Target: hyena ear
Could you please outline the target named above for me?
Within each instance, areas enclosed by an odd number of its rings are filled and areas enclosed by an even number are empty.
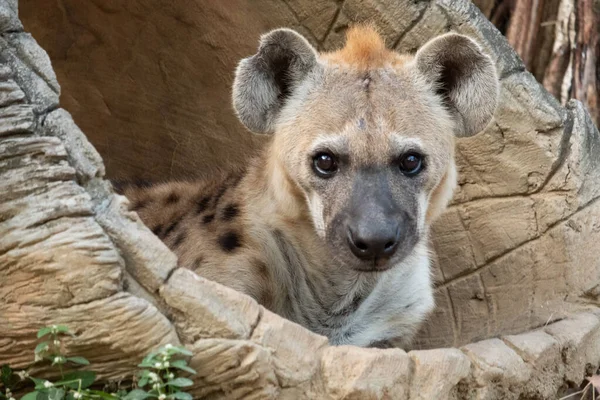
[[[274,123],[285,102],[297,86],[302,82],[317,63],[317,52],[304,37],[290,29],[281,28],[270,32],[262,36],[257,54],[242,60],[237,67],[233,88],[233,104],[240,121],[250,130],[257,133],[273,133]]]
[[[499,83],[495,66],[490,57],[484,53],[480,46],[473,40],[466,36],[454,33],[448,33],[433,39],[428,42],[417,52],[415,57],[417,68],[428,81],[433,84],[436,91],[443,99],[445,104],[458,120],[459,124],[456,135],[461,137],[474,135],[484,129],[491,120],[498,101]]]

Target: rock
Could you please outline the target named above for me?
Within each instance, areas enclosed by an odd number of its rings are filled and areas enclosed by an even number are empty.
[[[232,399],[276,399],[281,392],[274,370],[271,351],[249,341],[222,339],[203,339],[188,347],[194,354],[189,365],[197,371],[196,385],[192,389],[196,389],[197,396],[201,398],[218,397]]]
[[[17,0],[11,0],[9,1],[3,1],[0,5],[0,31],[3,33],[8,32],[21,31],[23,27],[18,17],[17,4]]]
[[[559,343],[562,358],[566,368],[565,375],[565,381],[575,384],[581,381],[581,376],[585,374],[587,369],[594,371],[599,367],[600,361],[600,346],[598,346],[600,339],[600,321],[597,315],[589,313],[587,314],[581,314],[573,318],[569,318],[555,323],[545,328],[544,331],[550,335]]]
[[[367,400],[384,399],[407,399],[409,395],[410,359],[401,349],[381,350],[371,350],[354,348],[349,346],[327,347],[323,352],[321,363],[323,384],[328,398],[335,399],[363,399]]]
[[[47,115],[43,122],[43,134],[46,136],[52,136],[60,138],[66,149],[69,157],[70,164],[74,166],[78,173],[78,180],[80,184],[84,185],[92,179],[104,176],[104,166],[100,156],[77,126],[68,112],[62,109],[51,112]]]
[[[534,398],[552,398],[560,388],[560,384],[564,368],[561,361],[561,353],[559,343],[551,336],[541,330],[537,330],[518,335],[507,336],[503,338],[504,342],[522,357],[524,361],[533,366],[534,370],[532,377],[525,392],[527,396]]]
[[[30,100],[34,111],[42,113],[58,106],[58,99],[60,88],[58,84],[48,56],[37,44],[30,34],[22,33],[15,33],[7,35],[6,39],[0,37],[0,64],[5,64],[10,67],[16,81],[20,87]],[[35,65],[35,69],[30,67]]]
[[[234,290],[212,282],[200,277],[190,270],[179,268],[174,271],[160,290],[161,295],[172,310],[174,319],[178,320],[180,332],[185,342],[192,343],[198,339],[216,337],[238,339],[246,339],[250,337],[257,323],[259,316],[259,306],[255,301],[246,296],[238,296]]]
[[[477,391],[481,399],[494,399],[499,398],[508,399],[512,398],[517,399],[519,391],[530,378],[531,374],[531,367],[524,362],[517,353],[508,347],[505,343],[498,339],[489,339],[477,343],[473,343],[462,347],[463,352],[469,357],[474,368],[473,377],[478,387]]]
[[[454,399],[458,398],[458,384],[471,376],[471,363],[468,358],[458,349],[433,349],[435,350],[416,351],[412,351],[408,353],[413,362],[413,367],[414,371],[410,391],[410,400],[416,400],[443,399]]]
[[[327,338],[308,331],[299,325],[284,319],[267,310],[261,309],[261,316],[251,336],[252,341],[272,351],[273,362],[277,378],[283,388],[294,388],[294,393],[310,393],[313,389],[310,384],[320,367],[318,357],[319,352],[328,344]]]

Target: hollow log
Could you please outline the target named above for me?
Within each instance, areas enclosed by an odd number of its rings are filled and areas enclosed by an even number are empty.
[[[93,43],[100,55],[119,39],[134,36],[145,44],[160,27],[171,27],[167,38],[201,30],[232,29],[239,33],[239,8],[248,11],[246,18],[270,8],[280,23],[300,29],[325,50],[338,45],[349,22],[368,19],[378,24],[389,45],[404,51],[414,50],[433,36],[452,29],[477,39],[495,60],[501,79],[500,105],[491,124],[476,137],[458,140],[459,188],[449,209],[435,226],[431,238],[438,257],[434,267],[437,307],[412,349],[365,349],[348,346],[329,346],[327,340],[262,308],[253,299],[177,267],[176,257],[127,208],[127,199],[112,192],[101,156],[59,102],[60,81],[86,80],[58,60],[58,81],[47,54],[24,29],[18,17],[16,1],[0,0],[0,362],[21,369],[31,364],[37,328],[54,323],[65,323],[76,330],[76,337],[67,341],[67,351],[87,357],[103,381],[130,377],[142,356],[163,343],[183,344],[193,352],[190,363],[198,372],[191,390],[195,398],[252,399],[280,398],[441,399],[507,399],[530,398],[553,399],[566,387],[579,384],[588,370],[600,364],[600,261],[596,251],[600,238],[600,134],[580,101],[571,100],[564,107],[535,80],[511,46],[475,6],[466,0],[398,1],[319,1],[319,6],[302,0],[262,2],[255,12],[254,1],[237,1],[238,10],[209,2],[199,10],[195,3],[180,1],[122,2],[60,1],[61,23],[88,33],[65,50],[68,59],[83,45]],[[90,94],[100,86],[69,87],[62,99],[88,122],[99,107],[107,107],[115,119],[123,119],[126,108],[135,106],[135,95],[122,86],[122,103],[103,97],[106,105]],[[145,75],[150,69],[140,67],[158,51],[141,45],[127,49],[135,56],[129,61],[140,73],[114,77],[148,89],[159,76]],[[156,94],[171,105],[162,115],[174,124],[162,134],[180,140],[176,116],[189,110],[177,104],[187,101],[177,92]],[[147,31],[127,32],[127,25],[110,37],[115,22],[129,21],[135,26],[146,17],[153,19]],[[214,60],[231,60],[233,50],[210,35]],[[140,125],[137,133],[118,130],[133,152],[146,125]],[[159,142],[149,142],[149,148],[140,150],[143,156],[166,155]],[[93,136],[99,141],[118,141],[114,132],[101,132],[96,124]],[[238,41],[255,47],[257,35],[238,35]],[[86,27],[78,18],[93,14],[101,17]],[[193,56],[177,54],[170,71]],[[166,74],[172,85],[188,76]],[[50,14],[40,12],[33,19],[38,25]],[[228,88],[223,87],[215,98],[218,105]],[[85,90],[90,103],[75,100]],[[31,13],[33,0],[21,2]],[[200,96],[210,91],[198,86]]]

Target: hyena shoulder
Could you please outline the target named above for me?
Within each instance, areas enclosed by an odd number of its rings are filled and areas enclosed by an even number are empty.
[[[246,171],[237,171],[226,173],[220,173],[208,179],[159,183],[137,182],[115,183],[115,189],[129,199],[129,210],[136,212],[144,224],[178,256],[178,266],[187,268],[207,278],[248,294],[265,303],[270,301],[270,285],[266,264],[249,232],[250,220],[244,199],[244,192],[240,183]]]

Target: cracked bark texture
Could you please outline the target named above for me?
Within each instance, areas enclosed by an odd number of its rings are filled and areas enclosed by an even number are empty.
[[[595,123],[600,122],[600,65],[598,58],[600,54],[600,1],[596,0],[475,0],[474,2],[501,32],[505,33],[509,42],[525,62],[527,69],[533,73],[539,82],[543,82],[544,87],[565,105],[571,97],[577,99],[586,105]]]
[[[240,1],[238,10],[209,1],[199,10],[197,3],[149,3],[97,1],[21,2],[28,29],[53,52],[62,45],[63,57],[52,60],[62,86],[62,101],[82,126],[90,122],[91,142],[99,141],[100,155],[59,103],[60,87],[46,54],[24,30],[17,16],[17,1],[0,0],[0,301],[0,361],[21,369],[31,363],[37,328],[48,323],[65,323],[77,329],[78,337],[68,342],[68,350],[87,357],[103,379],[129,377],[142,356],[162,343],[183,343],[195,353],[190,362],[199,372],[192,390],[196,398],[504,399],[532,398],[553,399],[566,387],[579,384],[587,368],[597,368],[600,361],[600,261],[595,250],[600,239],[599,133],[579,101],[572,101],[564,108],[535,81],[502,35],[468,1],[442,0],[431,2],[345,0],[341,2],[266,1],[252,4]],[[460,186],[451,206],[433,229],[437,307],[412,351],[329,347],[325,339],[267,311],[250,298],[177,267],[175,257],[126,207],[126,199],[113,194],[106,180],[101,153],[115,169],[133,173],[149,162],[157,163],[157,176],[192,172],[216,153],[221,163],[255,145],[224,110],[229,88],[219,80],[203,85],[217,73],[230,80],[234,60],[253,52],[259,33],[277,24],[296,27],[322,48],[337,47],[350,20],[375,20],[392,46],[410,52],[437,34],[453,29],[472,36],[484,46],[496,62],[502,81],[501,102],[491,125],[480,135],[457,142]],[[175,137],[187,151],[187,140],[216,144],[209,149],[199,147],[179,160],[159,141]],[[102,151],[102,141],[121,150],[122,139],[130,143],[123,153],[132,170]],[[209,107],[189,100],[191,90],[215,102]],[[54,42],[51,34],[60,24],[64,42]],[[206,134],[207,120],[219,123]],[[204,78],[195,82],[192,70]],[[222,115],[209,111],[222,106]],[[155,74],[152,64],[166,75]],[[192,49],[196,38],[202,46]]]

